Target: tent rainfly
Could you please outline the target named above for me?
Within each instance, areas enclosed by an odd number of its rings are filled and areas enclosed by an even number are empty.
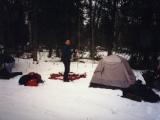
[[[92,79],[90,83],[90,87],[96,87],[119,88],[127,88],[131,85],[135,83],[136,79],[132,70],[127,60],[119,56],[115,55],[111,55],[104,58],[100,61],[93,75]]]

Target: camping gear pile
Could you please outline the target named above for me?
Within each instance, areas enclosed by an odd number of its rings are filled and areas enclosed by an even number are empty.
[[[4,54],[0,54],[0,79],[9,79],[18,75],[22,75],[22,72],[12,72],[12,68],[14,67],[15,61],[15,60],[11,55],[3,53]]]
[[[123,94],[123,96],[122,97],[137,101],[142,101],[152,102],[156,102],[160,101],[160,97],[149,87],[147,85],[143,85],[141,81],[136,81],[136,77],[135,77],[129,64],[127,60],[119,56],[115,55],[111,55],[106,57],[100,61],[93,75],[92,79],[90,83],[90,87],[94,87],[112,89],[118,89],[122,90]],[[149,79],[150,81],[150,78]]]
[[[15,63],[15,60],[11,55],[7,54],[2,54],[1,53],[0,58],[1,69],[5,69],[9,72],[11,73],[12,71],[12,69]]]
[[[37,73],[31,72],[26,75],[23,75],[19,80],[19,85],[30,86],[37,86],[40,84],[38,83],[43,83],[45,82],[41,79],[41,75]]]
[[[158,102],[160,101],[160,97],[149,87],[145,85],[142,84],[141,81],[137,80],[135,84],[130,86],[130,87],[123,89],[121,89],[123,93],[123,96],[122,97],[137,101],[142,102],[140,101],[152,102],[150,103]]]
[[[159,91],[160,91],[160,69],[159,69],[155,71],[147,71],[142,74],[143,77],[146,82],[146,86],[149,86],[147,87],[153,88]]]
[[[21,72],[10,72],[12,73],[9,72],[5,69],[1,69],[0,72],[0,79],[5,80],[3,79],[7,80],[16,76],[24,74]]]
[[[70,72],[68,76],[68,79],[72,81],[77,80],[79,80],[81,78],[86,78],[86,73],[82,74],[78,74],[71,72]],[[50,75],[49,79],[56,80],[63,80],[63,73],[62,73],[58,72],[60,73],[55,74],[57,73],[54,73]]]

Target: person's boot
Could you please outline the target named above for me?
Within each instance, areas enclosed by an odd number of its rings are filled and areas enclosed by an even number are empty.
[[[69,80],[62,80],[65,82],[69,82]]]
[[[69,82],[69,79],[65,78],[62,80],[65,82]]]

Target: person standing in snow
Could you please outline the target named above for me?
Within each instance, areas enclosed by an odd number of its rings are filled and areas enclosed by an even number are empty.
[[[71,45],[71,40],[66,40],[64,45],[62,49],[62,61],[63,63],[65,68],[64,73],[63,81],[65,82],[69,82],[68,75],[70,71],[70,62],[72,54]]]

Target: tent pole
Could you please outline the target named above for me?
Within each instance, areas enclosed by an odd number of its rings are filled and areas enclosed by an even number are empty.
[[[78,52],[80,49],[80,38],[81,40],[80,34],[81,36],[80,29],[81,25],[80,24],[80,14],[79,12],[78,19],[78,50],[76,51],[77,55],[77,68],[78,70],[79,59]]]

